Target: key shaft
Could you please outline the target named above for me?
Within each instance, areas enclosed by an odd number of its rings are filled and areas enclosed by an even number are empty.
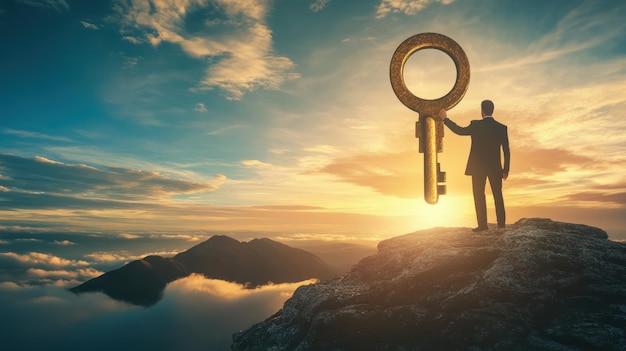
[[[417,124],[416,135],[420,140],[420,152],[424,153],[424,197],[426,202],[430,204],[436,204],[440,195],[442,195],[446,193],[445,184],[439,183],[445,183],[445,172],[441,172],[438,160],[438,152],[442,152],[443,138],[443,129],[437,125],[442,123],[432,116],[425,116],[420,114],[420,119]]]

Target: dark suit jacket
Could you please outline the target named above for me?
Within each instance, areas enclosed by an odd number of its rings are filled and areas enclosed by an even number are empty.
[[[473,120],[468,127],[461,127],[446,117],[444,121],[445,125],[453,132],[459,135],[471,135],[471,147],[466,169],[465,175],[484,175],[509,173],[510,155],[507,126],[496,121],[492,117],[488,117],[481,120]],[[504,166],[502,166],[500,148],[504,155]]]

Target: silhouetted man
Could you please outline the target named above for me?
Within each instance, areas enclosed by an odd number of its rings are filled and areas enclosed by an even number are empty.
[[[439,116],[450,130],[457,135],[471,135],[471,147],[465,174],[472,176],[472,185],[475,208],[478,225],[473,231],[477,232],[488,230],[485,191],[486,181],[488,177],[494,198],[498,227],[504,229],[506,218],[502,190],[502,181],[507,179],[509,171],[510,155],[507,126],[498,122],[493,118],[494,104],[489,100],[483,100],[481,106],[482,120],[473,120],[468,127],[461,127],[448,118],[445,110],[439,111]],[[501,148],[504,155],[504,167],[501,162]]]

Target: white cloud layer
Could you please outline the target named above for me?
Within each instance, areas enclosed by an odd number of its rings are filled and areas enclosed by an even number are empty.
[[[64,267],[76,267],[89,265],[88,262],[81,260],[75,260],[67,259],[49,254],[36,252],[32,252],[25,254],[20,254],[13,252],[0,252],[0,262],[5,261],[16,263],[23,265],[41,266]]]
[[[172,257],[179,253],[179,251],[166,251],[152,252],[137,254],[133,254],[126,251],[118,251],[114,252],[104,251],[95,252],[84,254],[84,257],[89,259],[95,262],[129,262],[133,260],[139,260],[147,256],[155,255],[163,257]]]
[[[140,308],[115,301],[100,293],[73,295],[66,290],[52,286],[23,286],[13,283],[0,283],[0,328],[3,332],[3,349],[54,350],[83,350],[87,344],[90,350],[116,350],[120,351],[141,349],[150,350],[228,350],[232,339],[232,334],[266,318],[277,311],[298,286],[314,282],[310,281],[290,284],[273,285],[251,290],[235,284],[194,275],[171,283],[166,289],[163,300],[148,309]]]

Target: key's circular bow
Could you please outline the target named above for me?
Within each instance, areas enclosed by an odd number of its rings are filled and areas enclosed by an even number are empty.
[[[413,111],[428,115],[435,115],[441,109],[449,109],[455,106],[464,96],[469,84],[470,72],[469,62],[467,56],[458,43],[448,37],[438,33],[421,33],[408,38],[398,47],[392,57],[390,68],[390,77],[393,90],[395,94],[402,103]],[[453,61],[456,67],[457,75],[455,83],[453,87],[445,96],[433,100],[420,98],[411,93],[405,84],[403,75],[404,71],[404,66],[409,57],[416,52],[423,49],[437,49],[447,54]]]

